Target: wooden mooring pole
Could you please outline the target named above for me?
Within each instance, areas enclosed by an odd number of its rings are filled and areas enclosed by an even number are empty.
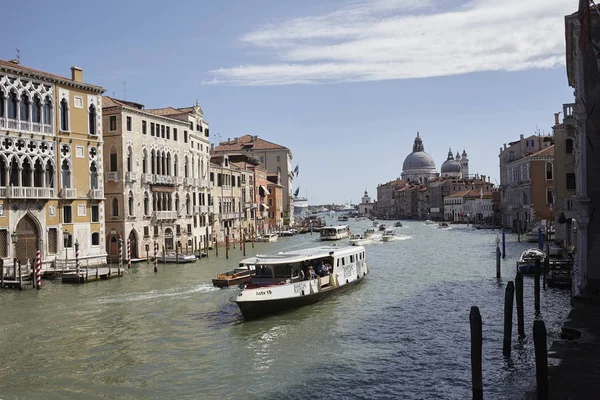
[[[546,289],[546,277],[549,271],[550,260],[549,253],[549,244],[547,241],[546,248],[546,256],[544,260],[542,275],[543,288]]]
[[[242,235],[243,257],[244,256],[245,258],[246,254],[246,236],[244,232]]]
[[[216,237],[214,238],[215,254],[217,257],[218,255],[218,241]]]
[[[503,350],[503,354],[505,357],[509,357],[511,353],[512,330],[513,310],[513,302],[515,289],[514,284],[511,280],[507,284],[505,292],[504,319],[504,329]]]
[[[548,372],[546,327],[543,320],[536,320],[533,325],[534,346],[536,370],[536,384],[537,400],[547,400],[549,395],[548,386]]]
[[[21,265],[21,261],[18,261],[18,273],[19,289],[22,290],[23,288],[22,274]]]
[[[0,288],[4,288],[4,260],[0,258]]]
[[[523,290],[523,275],[519,270],[516,275],[515,282],[516,305],[517,311],[517,316],[518,334],[521,338],[525,337],[524,320],[524,313]]]
[[[229,257],[229,237],[227,234],[225,237],[225,243],[226,259],[230,258]]]
[[[500,249],[497,241],[496,252],[496,278],[499,279],[501,278],[501,258]]]
[[[480,312],[477,306],[472,306],[469,315],[471,342],[471,361],[472,383],[472,398],[475,400],[483,400],[482,369],[482,321]]]
[[[538,313],[540,312],[540,274],[541,264],[539,259],[535,259],[534,282],[534,300],[535,312]]]

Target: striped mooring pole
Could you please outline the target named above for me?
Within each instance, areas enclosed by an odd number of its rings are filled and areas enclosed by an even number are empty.
[[[119,263],[118,265],[120,269],[122,265],[123,249],[123,240],[121,239],[119,239],[118,246],[119,244],[118,253],[119,260],[118,263]]]
[[[155,240],[154,245],[154,272],[157,272],[157,268],[158,252],[158,244]]]
[[[75,255],[76,267],[76,271],[78,282],[79,280],[80,274],[80,270],[79,251],[79,247],[78,238],[75,243]]]
[[[131,244],[129,238],[127,241],[127,257],[128,269],[131,268]]]
[[[36,286],[39,291],[41,288],[41,253],[38,249],[36,256],[36,262],[37,260],[36,267]]]

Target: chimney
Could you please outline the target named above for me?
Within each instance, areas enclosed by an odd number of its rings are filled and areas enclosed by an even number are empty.
[[[83,82],[82,77],[82,71],[84,71],[80,68],[75,66],[72,66],[71,69],[72,80],[76,82]]]
[[[520,136],[520,140],[523,140],[524,139],[524,135],[522,133]]]
[[[482,174],[481,176],[483,181],[485,182],[486,178],[486,177],[487,176]]]
[[[258,140],[258,136],[256,135],[254,136],[253,137],[253,141],[257,141]]]
[[[214,152],[215,144],[213,143],[211,143],[210,151],[213,152]]]
[[[561,113],[554,113],[555,121],[555,125],[558,125],[560,123],[559,120],[559,114]]]
[[[508,149],[507,148],[507,146],[505,142],[504,144],[504,150]]]
[[[16,59],[12,59],[8,62],[18,65],[20,64],[19,60]]]
[[[230,144],[231,144],[231,140],[232,139],[228,138],[227,143]]]

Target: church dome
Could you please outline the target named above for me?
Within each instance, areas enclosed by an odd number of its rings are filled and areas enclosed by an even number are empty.
[[[435,170],[435,164],[433,158],[429,154],[424,151],[424,147],[421,139],[417,131],[417,136],[414,141],[413,148],[413,152],[408,155],[405,160],[403,164],[403,172],[407,172],[411,170]]]
[[[456,161],[460,159],[460,156],[457,152],[457,157],[455,161],[455,159],[451,150],[450,148],[449,150],[447,160],[443,163],[441,167],[441,171],[440,171],[442,175],[449,174],[460,174],[461,170],[461,167],[460,162]]]

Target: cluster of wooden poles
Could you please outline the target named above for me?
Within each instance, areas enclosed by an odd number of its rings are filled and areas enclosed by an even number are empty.
[[[536,370],[536,385],[537,399],[548,399],[548,372],[547,349],[547,335],[544,321],[540,317],[540,287],[541,263],[537,259],[535,263],[534,286],[534,303],[536,318],[533,324],[533,335]],[[514,298],[516,299],[518,334],[520,338],[525,338],[523,294],[523,275],[519,270],[516,275],[515,282],[509,281],[505,289],[504,320],[503,355],[510,358],[512,345],[513,311]],[[482,320],[478,306],[473,306],[470,311],[471,352],[472,385],[473,399],[483,399],[482,364]]]

